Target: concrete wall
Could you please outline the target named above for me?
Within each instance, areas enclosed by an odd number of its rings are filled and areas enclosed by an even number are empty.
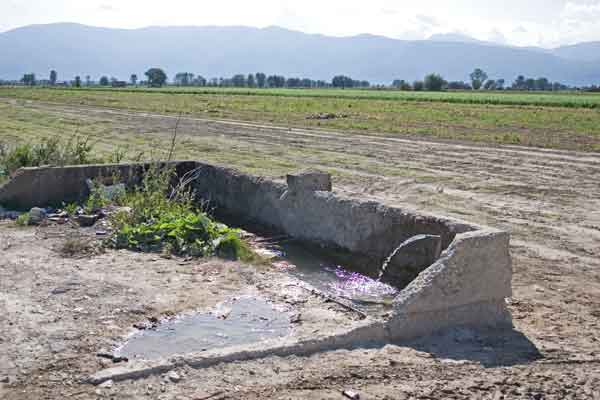
[[[100,178],[112,179],[115,175],[125,182],[132,183],[139,180],[149,165],[144,163],[133,163],[131,164],[109,164],[57,167],[20,168],[9,181],[0,186],[0,205],[12,208],[25,210],[34,207],[41,207],[59,205],[63,203],[69,203],[83,199],[89,194],[85,179]],[[169,164],[177,169],[178,173],[182,174],[195,167],[195,162],[180,161]]]
[[[289,192],[287,185],[262,178],[241,173],[235,170],[199,163],[198,175],[194,187],[198,195],[233,214],[253,219],[262,224],[271,226],[292,236],[297,238],[340,248],[372,258],[379,264],[399,245],[407,239],[418,234],[432,234],[441,235],[444,249],[448,246],[457,234],[478,229],[473,225],[443,217],[416,213],[408,210],[386,206],[377,202],[355,200],[326,191],[294,190]]]
[[[267,225],[294,237],[316,243],[342,249],[380,264],[400,243],[417,234],[439,235],[442,239],[444,251],[438,260],[418,275],[396,298],[392,317],[386,322],[387,336],[393,339],[405,339],[457,325],[483,326],[496,326],[510,324],[510,317],[504,304],[505,298],[511,296],[512,265],[509,250],[509,235],[504,232],[439,216],[423,214],[370,201],[355,200],[330,192],[330,183],[312,175],[310,181],[303,182],[302,176],[290,176],[291,186],[227,168],[191,161],[173,163],[179,175],[194,176],[192,184],[198,196],[228,213]],[[20,170],[12,180],[0,188],[0,205],[16,205],[23,208],[74,201],[85,195],[87,178],[111,176],[116,172],[129,182],[135,181],[148,167],[147,163],[124,165],[103,165],[56,168],[28,168]]]

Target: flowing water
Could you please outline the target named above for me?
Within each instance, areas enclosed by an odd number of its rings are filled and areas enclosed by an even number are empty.
[[[319,252],[311,251],[300,243],[289,241],[271,245],[270,250],[275,257],[273,264],[277,267],[286,271],[291,275],[311,285],[323,293],[351,300],[356,306],[366,312],[373,311],[378,311],[382,308],[388,308],[399,291],[395,288],[363,274],[349,270],[339,265],[331,258]]]

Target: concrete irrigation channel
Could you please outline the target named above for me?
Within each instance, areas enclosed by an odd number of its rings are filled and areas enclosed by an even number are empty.
[[[513,326],[504,300],[511,296],[512,267],[507,232],[436,215],[428,215],[375,202],[350,199],[332,192],[331,178],[328,174],[314,171],[288,175],[286,184],[242,173],[233,169],[192,161],[171,162],[178,175],[188,180],[199,200],[208,201],[217,213],[235,217],[245,225],[266,227],[272,232],[319,249],[342,262],[347,271],[354,271],[377,282],[382,281],[397,288],[385,313],[361,312],[361,318],[352,318],[334,328],[314,334],[295,331],[283,322],[273,335],[255,335],[248,340],[226,341],[217,346],[209,341],[204,349],[180,347],[171,354],[159,352],[157,356],[136,358],[125,365],[102,370],[90,376],[88,381],[95,384],[142,377],[187,365],[196,368],[206,367],[220,363],[253,359],[274,355],[303,355],[338,349],[375,346],[431,335],[451,327],[496,328]],[[77,200],[85,196],[85,180],[117,174],[127,183],[139,180],[148,167],[146,163],[63,167],[24,168],[0,188],[0,203],[26,208]],[[243,311],[229,311],[239,316],[262,312],[272,314],[269,307],[257,303]],[[187,336],[194,336],[193,324],[185,330]],[[159,340],[168,348],[168,335]],[[305,288],[321,293],[307,282]]]

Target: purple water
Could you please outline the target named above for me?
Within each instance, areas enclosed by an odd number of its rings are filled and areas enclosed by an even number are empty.
[[[356,272],[347,271],[340,266],[334,268],[325,266],[325,270],[333,273],[339,280],[331,282],[327,285],[335,295],[351,298],[359,298],[371,297],[378,298],[395,296],[399,290],[386,284]]]

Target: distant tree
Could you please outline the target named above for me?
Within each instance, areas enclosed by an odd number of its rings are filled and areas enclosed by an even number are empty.
[[[159,68],[150,68],[145,74],[147,78],[149,86],[154,87],[160,87],[165,84],[167,80],[167,76],[163,70]]]
[[[470,84],[467,83],[462,81],[452,81],[447,84],[447,88],[451,90],[470,90],[473,88],[471,88]]]
[[[424,88],[429,91],[441,91],[447,83],[440,74],[430,74],[425,77],[424,82]]]
[[[316,84],[313,80],[307,78],[303,78],[301,82],[301,87],[307,88],[311,88],[317,85]]]
[[[57,79],[57,72],[55,70],[51,70],[50,72],[49,81],[50,79],[50,83],[53,87],[56,83]]]
[[[483,87],[486,90],[495,90],[496,88],[496,81],[492,79],[486,81]]]
[[[348,88],[352,88],[354,85],[354,81],[349,77],[342,75],[337,75],[339,76],[335,76],[332,80],[332,86],[336,88],[341,88],[343,89]]]
[[[248,74],[246,81],[248,87],[252,88],[256,86],[255,76],[252,74]]]
[[[75,87],[80,88],[81,86],[81,80],[80,76],[76,76],[75,78],[74,85]]]
[[[263,73],[259,73],[256,73],[256,82],[258,87],[260,88],[264,88],[266,83],[266,75]]]
[[[102,86],[108,86],[109,84],[109,78],[106,76],[102,76],[99,81],[99,84]]]
[[[298,88],[301,81],[299,78],[289,77],[291,78],[287,78],[285,86],[289,88]]]
[[[552,86],[548,79],[544,77],[541,77],[535,80],[535,90],[543,91],[548,90],[552,90]]]
[[[36,78],[34,73],[29,73],[31,74],[24,74],[23,78],[21,80],[22,83],[27,86],[35,86],[36,82]]]
[[[416,91],[422,91],[424,87],[424,82],[419,80],[416,81],[415,80],[412,86],[413,86],[413,90]]]
[[[505,81],[504,79],[500,79],[496,80],[496,89],[498,90],[502,90],[504,89]]]
[[[207,81],[203,76],[199,75],[197,75],[197,76],[194,80],[194,82],[193,82],[195,86],[199,86],[203,87],[207,85]]]
[[[561,82],[554,82],[552,85],[552,90],[554,91],[558,91],[567,90],[568,88],[569,87],[565,85],[560,83]]]
[[[237,74],[233,76],[231,80],[232,81],[232,85],[236,87],[245,87],[246,85],[246,77],[242,74]]]
[[[536,84],[536,83],[535,79],[531,78],[529,78],[525,80],[525,89],[531,91],[535,90]]]
[[[174,83],[180,86],[190,86],[192,83],[194,79],[194,75],[193,73],[185,72],[181,72],[176,74],[174,79]]]
[[[268,87],[273,88],[281,88],[285,86],[286,80],[284,76],[274,75],[268,76],[266,82]]]
[[[479,90],[483,85],[486,80],[487,80],[488,76],[486,72],[479,68],[477,68],[470,74],[470,78],[472,83],[472,88],[475,90]]]
[[[526,83],[525,78],[523,75],[519,75],[516,79],[512,85],[512,88],[518,90],[525,90],[526,88]]]
[[[138,79],[137,74],[131,74],[130,79],[130,81],[131,85],[136,86],[137,84]]]
[[[91,86],[91,79],[90,75],[86,75],[86,86]]]
[[[392,86],[393,87],[400,90],[411,90],[411,85],[407,82],[404,80],[397,79],[393,81]]]

